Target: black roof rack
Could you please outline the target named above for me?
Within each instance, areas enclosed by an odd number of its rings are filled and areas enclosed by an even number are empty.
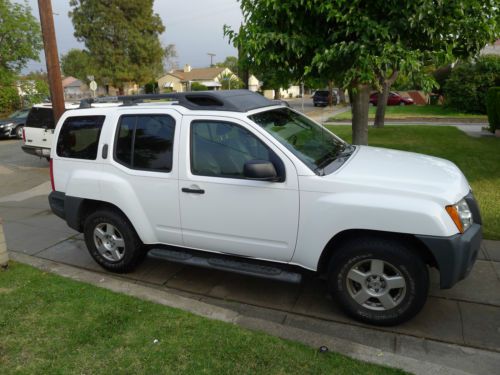
[[[225,90],[223,91],[205,91],[178,93],[158,94],[152,94],[125,96],[103,97],[84,99],[80,101],[80,108],[90,108],[92,103],[123,102],[122,106],[127,106],[150,101],[169,99],[176,102],[175,104],[193,110],[212,110],[223,111],[246,112],[258,108],[280,104],[275,101],[270,100],[257,93],[246,90]]]

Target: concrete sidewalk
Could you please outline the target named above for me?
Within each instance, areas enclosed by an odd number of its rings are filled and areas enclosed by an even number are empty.
[[[311,332],[319,333],[412,358],[426,361],[476,374],[496,372],[500,366],[500,242],[484,240],[478,260],[470,276],[450,290],[437,289],[437,273],[432,271],[432,285],[428,302],[421,313],[413,320],[397,327],[382,328],[363,325],[353,321],[342,314],[327,293],[324,283],[314,278],[306,278],[301,285],[286,284],[228,273],[184,266],[147,258],[140,268],[131,274],[121,275],[121,279],[157,290],[165,290],[215,306],[220,306],[246,316]],[[99,275],[109,275],[93,261],[86,250],[82,235],[70,230],[64,222],[50,213],[46,195],[29,197],[16,202],[3,199],[0,203],[0,215],[4,220],[4,228],[8,249],[14,254],[23,254],[92,271]]]

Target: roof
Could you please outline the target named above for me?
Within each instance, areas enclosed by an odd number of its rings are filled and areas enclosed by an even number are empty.
[[[73,87],[77,86],[80,87],[81,85],[81,81],[74,77],[70,76],[69,77],[65,77],[62,81],[62,85],[64,88],[67,87]]]
[[[165,74],[167,75],[171,75],[176,77],[184,81],[193,81],[204,80],[206,81],[215,79],[219,75],[227,68],[223,67],[212,67],[210,68],[193,68],[188,72],[184,72],[184,70],[175,70],[170,73]]]
[[[84,99],[81,101],[80,108],[87,108],[91,107],[93,103],[108,103],[112,101],[116,103],[123,103],[123,105],[132,105],[146,101],[168,99],[178,102],[175,104],[191,110],[209,110],[222,111],[245,112],[264,107],[275,106],[280,104],[268,99],[257,93],[252,92],[248,90],[225,90],[223,91],[204,91],[149,95],[122,96],[90,99]]]

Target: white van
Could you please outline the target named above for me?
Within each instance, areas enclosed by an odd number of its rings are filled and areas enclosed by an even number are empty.
[[[49,159],[55,125],[52,106],[52,103],[41,103],[33,106],[29,112],[23,132],[23,143],[22,148],[26,153]],[[78,108],[80,104],[74,103],[65,103],[66,110],[71,109]]]

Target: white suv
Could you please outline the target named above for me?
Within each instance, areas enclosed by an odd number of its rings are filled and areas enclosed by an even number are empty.
[[[414,316],[424,305],[428,290],[428,266],[439,268],[441,288],[449,288],[470,272],[481,243],[481,220],[478,206],[462,172],[451,162],[430,156],[366,146],[352,146],[300,113],[245,90],[117,98],[113,107],[94,108],[89,101],[81,103],[85,108],[66,112],[58,122],[54,135],[57,141],[51,151],[51,173],[53,192],[48,197],[52,210],[73,228],[83,233],[90,254],[105,269],[116,272],[130,272],[147,255],[172,261],[298,283],[303,272],[312,272],[325,278],[335,301],[350,315],[364,322],[381,325],[397,324]],[[168,103],[144,101],[166,97],[176,101]]]

